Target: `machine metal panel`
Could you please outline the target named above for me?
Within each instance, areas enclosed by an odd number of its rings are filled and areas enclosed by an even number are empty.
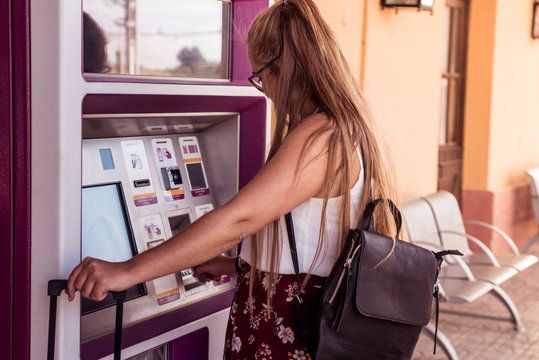
[[[167,119],[166,124],[159,132],[168,132],[155,135],[148,135],[148,128],[155,125],[157,116],[149,114],[139,115],[133,118],[124,115],[83,117],[83,130],[88,128],[91,136],[83,131],[82,158],[82,185],[86,186],[111,182],[122,182],[136,244],[140,252],[145,251],[148,247],[148,233],[140,223],[152,216],[161,216],[165,239],[173,237],[173,230],[169,219],[188,213],[189,222],[195,221],[197,215],[223,204],[234,196],[238,190],[239,164],[239,114],[222,114],[176,114],[160,117]],[[183,182],[185,198],[166,202],[160,171],[152,143],[160,139],[169,139],[183,179],[188,179],[181,152],[179,138],[186,135],[195,136],[198,141],[210,192],[202,196],[192,196],[187,180]],[[180,296],[169,301],[163,301],[159,304],[153,280],[146,282],[148,295],[126,302],[124,308],[124,326],[127,327],[186,306],[196,304],[217,295],[232,290],[235,286],[235,281],[229,280],[199,285],[190,276],[187,272],[174,274],[179,290]],[[122,142],[136,140],[143,144],[146,153],[150,180],[155,189],[156,203],[143,206],[136,206],[132,196],[131,181],[126,168],[130,162],[124,159],[125,155],[122,151]],[[82,344],[112,332],[114,328],[114,308],[109,308],[85,315],[81,319],[81,338]],[[103,163],[100,153],[104,149],[109,149],[115,168]],[[117,134],[128,134],[137,136],[122,137]],[[101,136],[98,132],[97,127],[105,132]],[[232,249],[230,255],[235,255],[235,249]],[[170,284],[170,278],[162,283]],[[188,133],[180,133],[181,128]]]

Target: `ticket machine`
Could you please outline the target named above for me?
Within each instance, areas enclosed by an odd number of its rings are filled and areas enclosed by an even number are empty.
[[[244,36],[250,22],[268,4],[268,0],[185,0],[172,2],[161,0],[133,0],[117,1],[91,0],[75,1],[58,0],[49,2],[32,1],[32,174],[39,174],[40,181],[32,181],[32,297],[31,357],[40,358],[46,347],[47,301],[45,287],[49,279],[66,278],[74,266],[86,255],[112,261],[122,261],[161,244],[202,216],[230,200],[257,172],[263,164],[268,144],[270,109],[266,98],[246,81],[252,71],[247,60]],[[222,356],[227,317],[236,284],[234,279],[225,277],[217,281],[203,282],[193,276],[193,269],[189,268],[129,288],[124,307],[122,359],[216,359]],[[115,309],[111,297],[96,303],[78,297],[70,304],[64,296],[59,298],[56,353],[58,359],[112,359]],[[233,247],[225,255],[235,256],[237,249]]]
[[[111,261],[124,261],[138,253],[161,244],[195,220],[231,199],[239,188],[239,164],[241,112],[210,112],[122,114],[85,114],[82,118],[82,189],[81,212],[81,254]],[[206,346],[187,348],[193,358],[203,358],[211,341],[216,350],[223,345],[222,329],[225,311],[217,317],[213,313],[228,302],[235,286],[235,280],[225,277],[218,281],[202,282],[193,276],[193,269],[188,268],[129,288],[124,310],[126,333],[141,336],[152,334],[156,317],[169,322],[171,331],[185,325],[181,319],[195,311],[214,319],[199,327],[202,331],[194,332]],[[110,295],[99,304],[82,298],[81,319],[81,356],[91,358],[104,354],[114,327],[114,301]],[[152,353],[173,355],[170,341],[148,350]],[[235,256],[237,250],[231,249],[226,255]]]

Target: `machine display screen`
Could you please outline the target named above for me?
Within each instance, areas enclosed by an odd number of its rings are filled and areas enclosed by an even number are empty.
[[[183,214],[181,215],[180,215],[169,217],[169,222],[171,229],[172,235],[174,235],[190,224],[189,214]]]
[[[88,256],[112,262],[121,262],[129,259],[137,253],[120,182],[93,186],[83,187],[82,192],[81,250],[81,260]],[[82,315],[89,313],[115,304],[110,293],[102,302],[94,302],[83,298],[82,305]],[[147,294],[144,284],[140,284],[128,289],[127,300]]]
[[[191,164],[186,164],[187,170],[189,174],[190,184],[191,182],[191,188],[194,190],[208,187],[205,180],[204,173],[202,166],[202,163],[193,163]]]

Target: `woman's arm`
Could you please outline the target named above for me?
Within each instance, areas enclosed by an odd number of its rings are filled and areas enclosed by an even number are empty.
[[[226,204],[208,213],[159,246],[144,252],[125,262],[119,263],[110,263],[90,258],[84,259],[72,272],[68,281],[68,295],[71,300],[76,290],[80,291],[83,296],[95,300],[100,300],[106,296],[107,291],[120,291],[138,283],[152,279],[203,263],[230,249],[237,244],[246,236],[255,232],[268,223],[287,213],[307,199],[320,193],[326,173],[327,146],[330,133],[326,132],[315,140],[308,148],[303,159],[299,162],[304,145],[316,130],[327,124],[328,120],[324,114],[317,114],[306,120],[291,132],[271,161],[266,164],[256,177]]]

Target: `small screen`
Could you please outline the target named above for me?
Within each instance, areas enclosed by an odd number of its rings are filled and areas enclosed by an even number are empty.
[[[112,262],[121,262],[129,259],[136,254],[136,249],[120,183],[114,183],[87,187],[82,188],[81,258],[88,256]],[[111,293],[102,302],[94,302],[83,298],[82,305],[82,315],[110,306],[114,304]],[[128,289],[127,300],[147,294],[143,283]]]
[[[171,230],[173,236],[184,228],[188,225],[190,224],[189,214],[184,214],[180,215],[169,217],[169,222]]]
[[[194,190],[208,187],[206,183],[202,166],[202,163],[192,163],[190,164],[186,164],[187,169],[189,176],[190,181],[192,190]]]

